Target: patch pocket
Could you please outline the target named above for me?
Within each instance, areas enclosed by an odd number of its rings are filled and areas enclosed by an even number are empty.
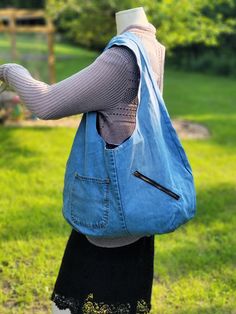
[[[109,178],[100,178],[84,176],[79,174],[76,171],[74,175],[74,180],[72,184],[70,196],[71,216],[72,221],[76,224],[93,228],[103,228],[107,225],[108,221],[109,201],[109,194],[110,182]]]

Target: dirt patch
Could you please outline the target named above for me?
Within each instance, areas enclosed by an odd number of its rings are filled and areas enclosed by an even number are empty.
[[[203,139],[208,138],[210,137],[210,133],[207,127],[201,124],[189,121],[178,119],[173,119],[172,122],[173,125],[180,138],[187,139]]]
[[[208,129],[204,125],[189,121],[185,120],[177,119],[172,119],[172,123],[179,137],[183,139],[204,139],[210,137],[210,133]],[[54,120],[39,120],[41,119],[33,120],[11,121],[5,122],[4,126],[19,126],[30,127],[34,126],[35,127],[39,126],[54,127],[71,127],[73,128],[78,127],[81,119],[81,117],[67,117],[62,119]]]
[[[33,120],[21,120],[17,121],[7,120],[4,124],[4,126],[17,126],[17,127],[21,126],[26,127],[30,127],[34,126],[35,127],[39,126],[54,127],[78,127],[79,123],[80,123],[81,117],[68,117],[64,118],[55,120],[43,120],[39,119]]]

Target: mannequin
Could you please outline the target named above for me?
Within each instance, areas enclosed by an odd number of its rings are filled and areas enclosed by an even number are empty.
[[[116,22],[117,34],[118,35],[127,27],[132,24],[141,24],[146,25],[149,23],[144,10],[143,7],[138,7],[136,8],[130,9],[117,12],[115,18],[116,18]]]
[[[30,72],[24,66],[14,63],[0,65],[0,79],[5,82],[20,95],[22,101],[38,118],[46,120],[57,119],[91,111],[98,111],[98,121],[97,130],[111,147],[118,146],[130,136],[134,130],[136,114],[138,106],[138,90],[141,72],[138,67],[137,59],[131,49],[119,44],[120,36],[114,36],[115,45],[100,55],[91,65],[56,84],[51,85],[33,78]],[[68,239],[56,282],[50,298],[57,306],[53,306],[53,313],[61,312],[69,314],[68,308],[73,313],[79,312],[83,302],[86,308],[92,314],[91,308],[108,307],[110,312],[120,312],[121,308],[127,312],[131,308],[133,314],[135,310],[142,313],[150,308],[150,300],[153,275],[154,237],[145,237],[133,236],[109,238],[100,238],[86,236],[72,229]],[[149,57],[155,79],[161,91],[163,86],[164,58],[165,47],[159,43],[156,37],[156,27],[148,22],[142,7],[116,13],[117,34],[121,35],[127,31],[123,42],[127,44],[126,37],[132,37],[132,33],[139,37]],[[65,311],[58,311],[56,307],[63,309]],[[121,215],[122,205],[119,210]]]
[[[130,9],[117,12],[115,16],[116,23],[117,35],[118,35],[127,27],[132,24],[141,24],[145,26],[149,23],[144,10],[143,7],[139,7],[131,9]],[[69,309],[63,310],[58,309],[54,302],[52,302],[52,314],[58,314],[60,313],[69,314],[71,313]]]

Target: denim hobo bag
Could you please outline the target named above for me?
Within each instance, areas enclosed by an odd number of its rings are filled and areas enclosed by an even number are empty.
[[[127,31],[119,35],[114,36],[105,47],[104,51],[114,45],[124,45],[128,47],[135,53],[140,72],[140,80],[138,92],[138,106],[136,114],[136,126],[131,136],[115,148],[108,148],[102,136],[98,133],[96,125],[97,119],[97,111],[92,111],[84,113],[76,133],[66,167],[64,178],[63,201],[63,215],[66,220],[75,230],[86,235],[98,237],[147,236],[172,232],[195,216],[196,212],[196,193],[192,170],[185,152],[170,119],[168,112],[156,81],[147,55],[140,39],[133,33]]]

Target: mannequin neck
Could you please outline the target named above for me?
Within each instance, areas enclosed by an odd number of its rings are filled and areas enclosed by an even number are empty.
[[[147,17],[143,8],[144,7],[139,7],[133,9],[125,10],[117,12],[115,18],[116,18],[116,22],[117,34],[118,35],[126,28],[130,25],[133,24],[140,24],[146,26],[149,24]]]

